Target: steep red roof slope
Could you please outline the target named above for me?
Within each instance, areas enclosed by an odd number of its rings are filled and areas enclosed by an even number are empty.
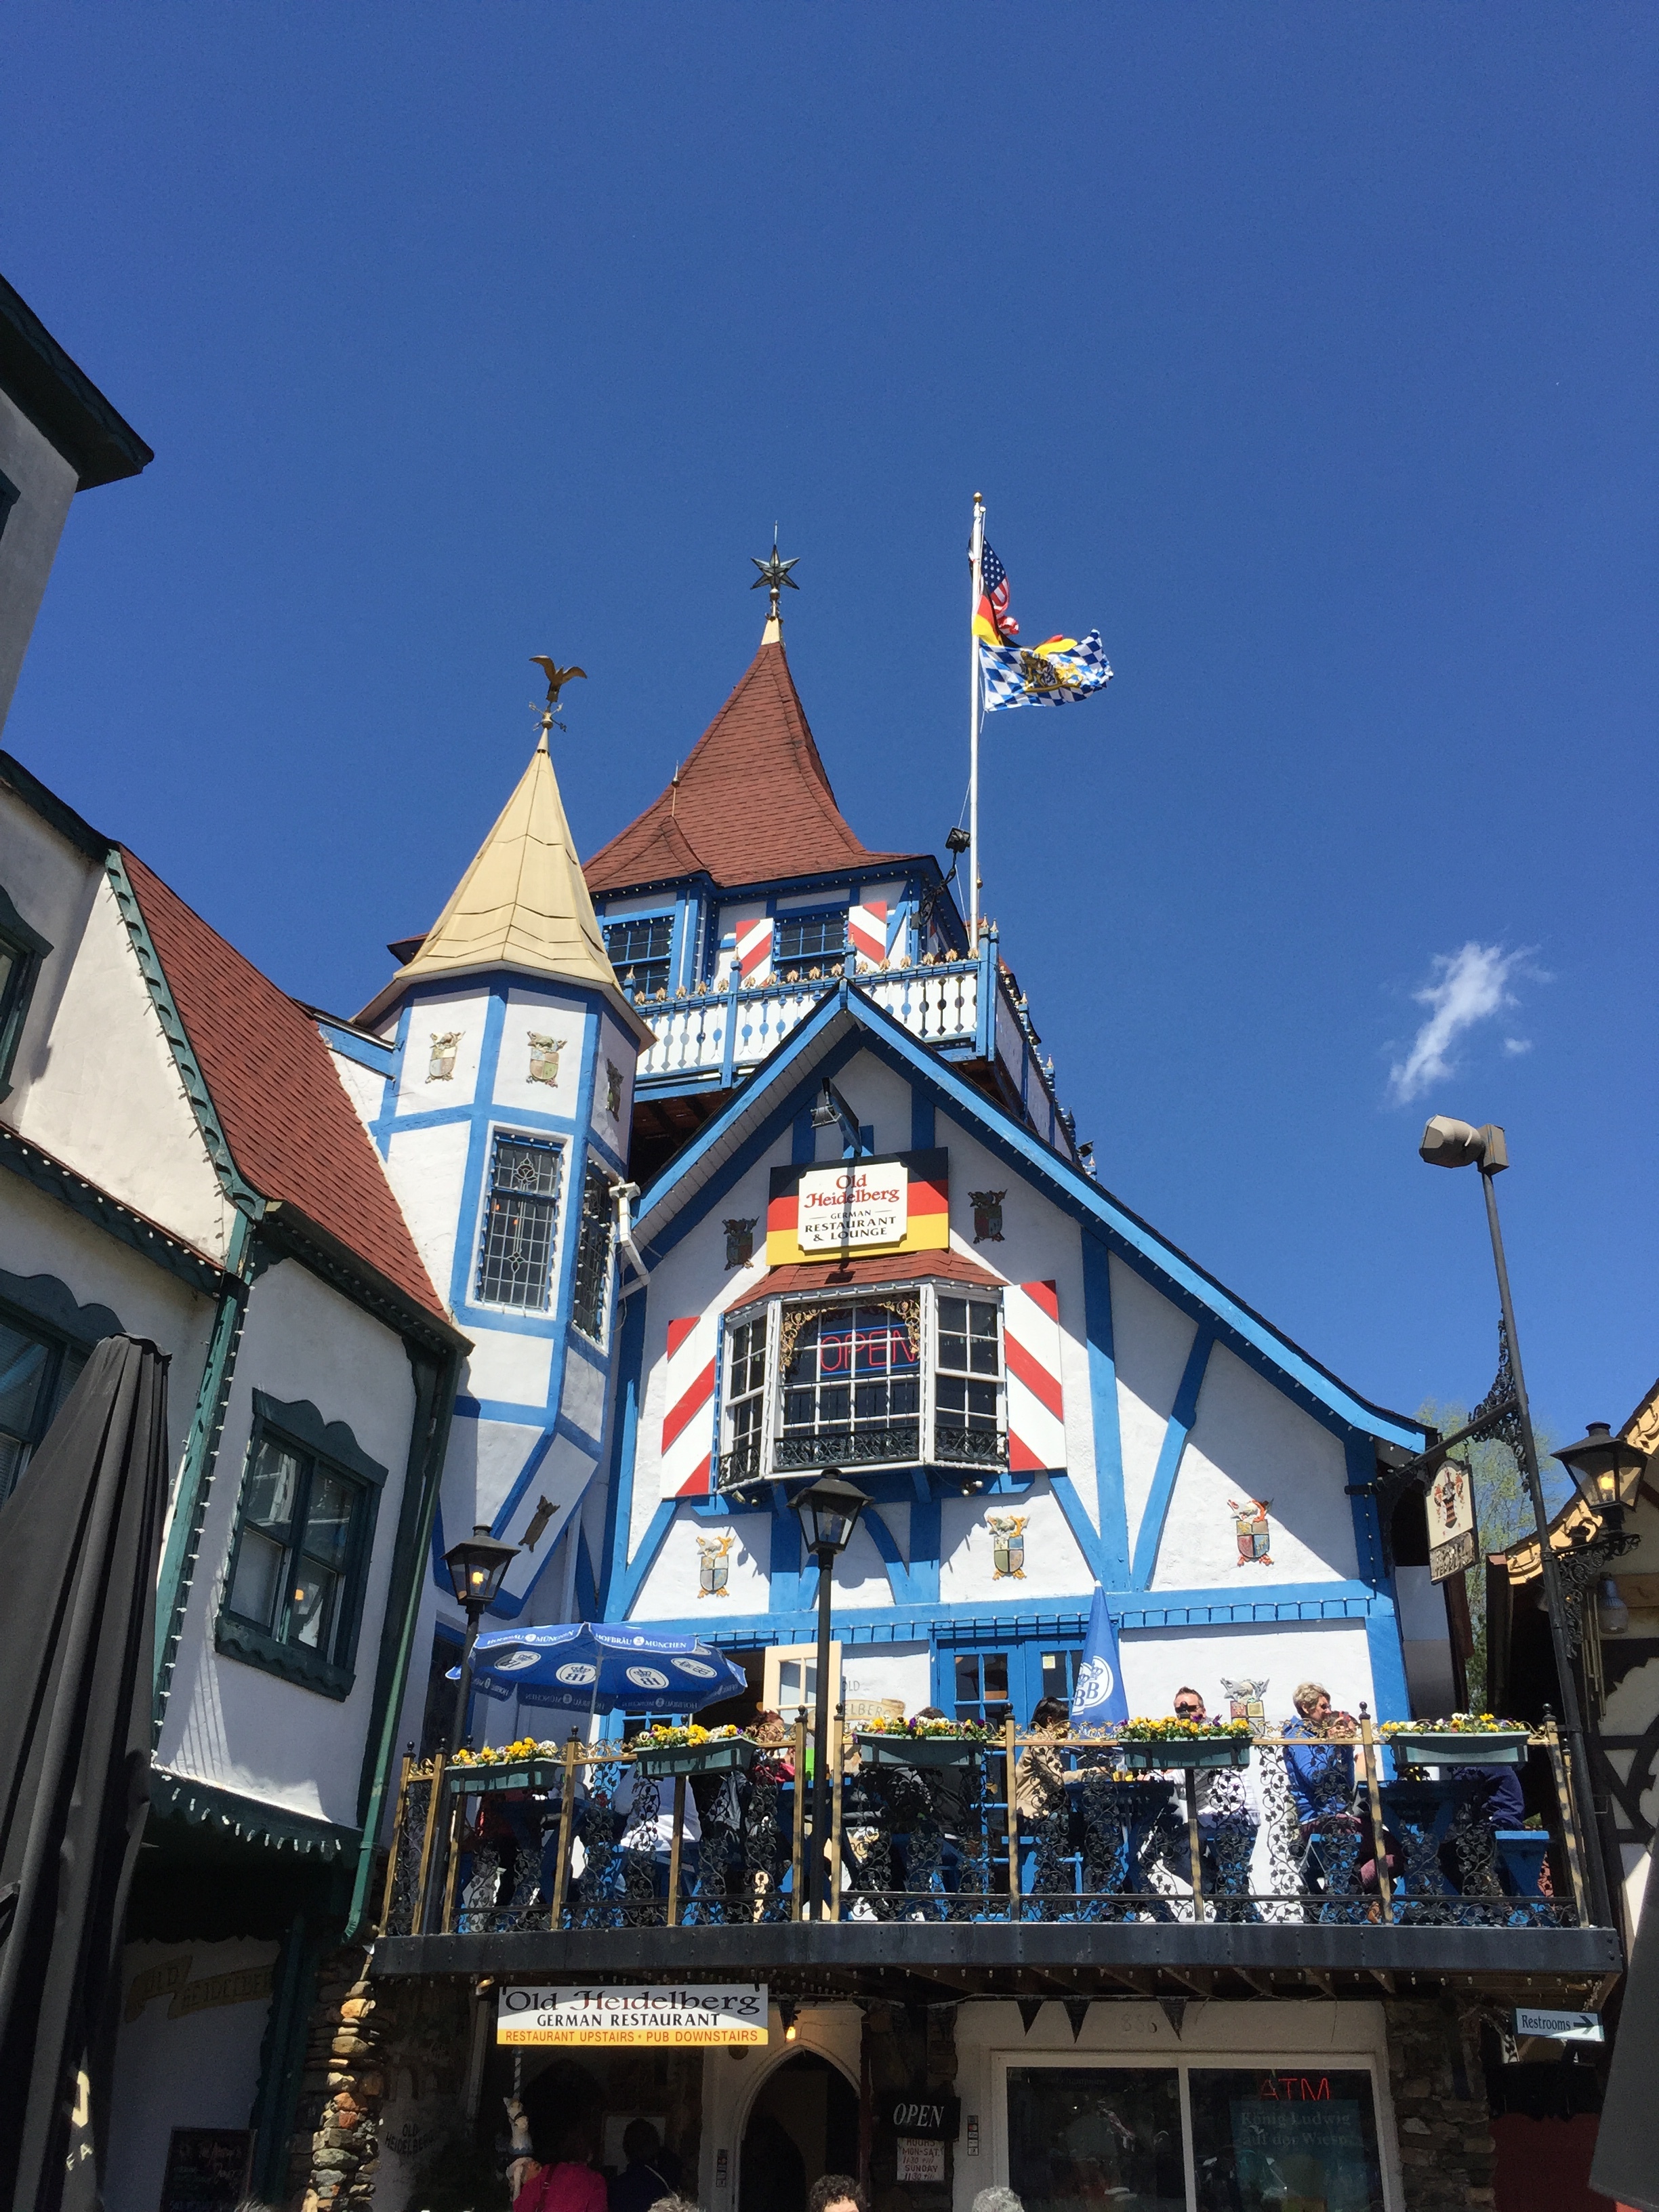
[[[239,1170],[262,1196],[289,1203],[434,1316],[448,1317],[428,1276],[367,1133],[341,1085],[316,1025],[293,1001],[193,912],[133,854],[124,852],[129,877]]]
[[[598,894],[705,870],[718,885],[757,883],[912,857],[866,848],[841,815],[797,693],[781,642],[763,643],[752,663],[684,764],[677,783],[584,865],[589,889]]]

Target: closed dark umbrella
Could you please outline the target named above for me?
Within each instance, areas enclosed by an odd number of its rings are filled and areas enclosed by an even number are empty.
[[[1659,2122],[1654,2091],[1656,2052],[1659,2052],[1659,1871],[1650,1860],[1638,1924],[1632,1953],[1608,2081],[1589,2178],[1591,2189],[1644,2212],[1659,2212]]]
[[[106,2129],[123,1915],[148,1803],[155,1579],[167,1492],[166,1359],[152,1345],[116,1335],[99,1345],[0,1515],[5,1593],[0,1609],[0,2206],[14,2212],[78,2212],[98,2203]]]

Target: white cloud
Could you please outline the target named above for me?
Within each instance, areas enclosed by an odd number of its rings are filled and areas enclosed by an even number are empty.
[[[1504,1041],[1504,1048],[1506,1054],[1514,1057],[1522,1056],[1533,1049],[1533,1040],[1506,1036]]]
[[[1396,1103],[1408,1103],[1453,1073],[1453,1046],[1472,1026],[1517,1003],[1509,987],[1510,976],[1523,970],[1528,953],[1524,950],[1510,952],[1471,940],[1454,954],[1434,956],[1431,981],[1413,994],[1416,1001],[1430,1009],[1429,1018],[1419,1030],[1405,1059],[1391,1066],[1389,1091]],[[1506,1049],[1513,1054],[1530,1048],[1528,1041],[1506,1040]]]

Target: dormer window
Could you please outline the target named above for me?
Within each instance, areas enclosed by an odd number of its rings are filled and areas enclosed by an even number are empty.
[[[773,963],[777,969],[787,969],[789,966],[842,957],[847,948],[847,916],[845,908],[781,915],[777,921]]]
[[[604,931],[606,951],[622,988],[635,1001],[650,1001],[667,997],[670,985],[673,916],[659,915],[605,923]]]

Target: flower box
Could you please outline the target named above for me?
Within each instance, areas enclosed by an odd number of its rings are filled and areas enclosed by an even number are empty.
[[[703,1743],[649,1747],[641,1742],[635,1747],[635,1771],[642,1777],[658,1778],[748,1769],[757,1747],[751,1739],[742,1735],[713,1740]]]
[[[1113,1748],[1114,1764],[1125,1770],[1134,1772],[1173,1769],[1245,1768],[1249,1765],[1254,1739],[1247,1735],[1180,1738],[1122,1741]]]
[[[951,1736],[912,1736],[908,1735],[860,1732],[855,1735],[861,1760],[866,1765],[891,1765],[940,1768],[969,1765],[981,1747],[975,1740]]]
[[[558,1791],[562,1788],[563,1769],[561,1761],[540,1758],[530,1760],[451,1764],[445,1771],[445,1786],[449,1791],[467,1796],[508,1791]]]
[[[1392,1732],[1384,1738],[1398,1765],[1496,1766],[1524,1765],[1529,1743],[1526,1731],[1447,1731]]]

